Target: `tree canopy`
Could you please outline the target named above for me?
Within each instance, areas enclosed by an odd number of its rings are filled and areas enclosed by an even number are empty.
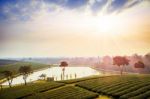
[[[67,67],[68,65],[69,64],[65,61],[61,61],[63,62],[60,62],[60,67]]]
[[[113,58],[113,64],[118,66],[125,65],[129,65],[129,60],[125,57],[119,56],[117,56]]]
[[[134,67],[137,68],[144,68],[145,66],[145,64],[143,62],[139,61],[135,63]]]

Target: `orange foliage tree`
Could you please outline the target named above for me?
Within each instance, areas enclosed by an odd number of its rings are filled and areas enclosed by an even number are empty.
[[[125,57],[121,56],[117,56],[113,58],[113,64],[119,66],[120,68],[120,74],[122,75],[123,74],[123,70],[124,66],[129,65],[129,60]]]
[[[63,77],[63,81],[64,79],[65,71],[65,67],[69,66],[67,65],[69,64],[65,61],[61,61],[63,62],[60,62],[60,67],[62,67]]]

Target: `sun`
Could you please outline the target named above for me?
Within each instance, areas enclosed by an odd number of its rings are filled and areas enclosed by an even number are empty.
[[[122,23],[124,23],[122,19],[121,21],[121,18],[117,16],[113,15],[106,15],[108,16],[103,16],[99,17],[97,22],[96,25],[97,30],[102,33],[109,34],[118,34],[119,33],[118,30],[121,30],[123,28],[124,24]]]

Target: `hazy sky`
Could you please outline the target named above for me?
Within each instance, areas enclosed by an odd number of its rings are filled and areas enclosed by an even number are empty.
[[[150,0],[0,0],[0,57],[40,57],[47,56],[51,57],[68,56],[92,56],[115,55],[128,55],[136,53],[143,54],[150,52]]]

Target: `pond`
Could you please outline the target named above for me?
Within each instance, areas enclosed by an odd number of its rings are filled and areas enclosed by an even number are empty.
[[[64,80],[68,79],[72,79],[84,77],[94,75],[98,75],[101,73],[89,67],[66,67],[65,69],[64,76]],[[28,82],[30,82],[40,79],[39,75],[40,76],[42,74],[46,74],[47,77],[54,77],[55,82],[57,80],[61,80],[62,76],[61,78],[62,72],[62,68],[60,67],[52,67],[50,68],[49,68],[42,70],[34,72],[28,76],[27,81]],[[12,84],[13,85],[17,84],[21,84],[25,82],[24,81],[22,76],[17,76],[19,77],[14,78]],[[5,82],[1,85],[8,85],[8,82]]]

